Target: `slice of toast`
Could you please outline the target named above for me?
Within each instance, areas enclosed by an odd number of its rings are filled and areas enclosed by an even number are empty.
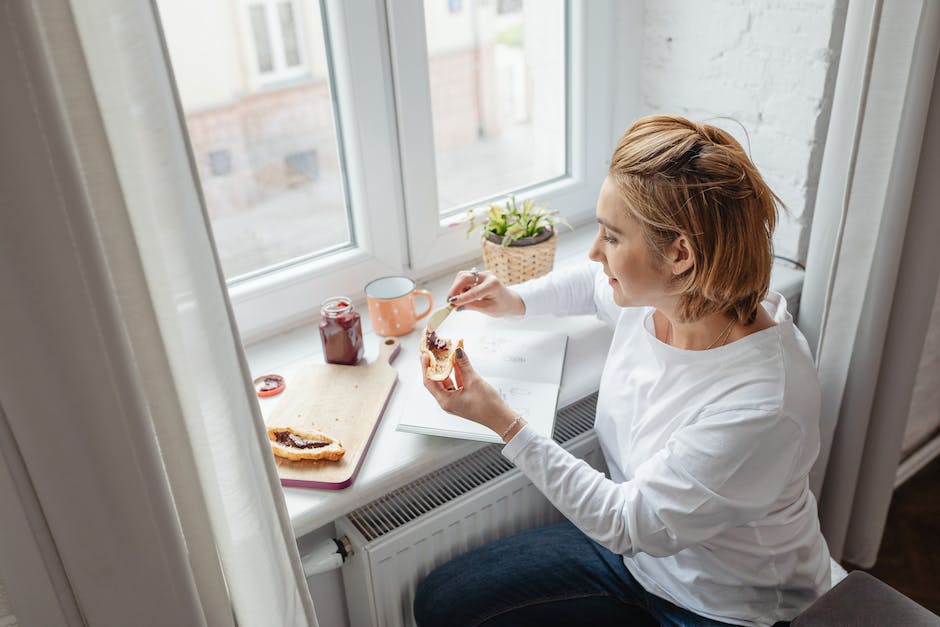
[[[293,461],[306,460],[315,460],[336,461],[343,457],[345,450],[341,442],[336,441],[320,431],[310,430],[300,430],[288,427],[269,427],[267,431],[273,453],[277,456]]]
[[[443,381],[449,378],[452,372],[456,356],[456,350],[463,347],[463,339],[453,340],[438,337],[435,332],[425,328],[420,341],[419,349],[422,354],[428,355],[430,362],[426,375],[429,380]]]

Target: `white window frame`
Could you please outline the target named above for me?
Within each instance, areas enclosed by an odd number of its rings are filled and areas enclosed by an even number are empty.
[[[321,0],[336,95],[342,157],[346,174],[349,215],[355,245],[275,271],[230,283],[229,292],[243,342],[247,344],[317,319],[322,298],[342,294],[362,303],[364,284],[380,275],[401,274],[420,281],[480,256],[478,238],[467,238],[463,228],[448,228],[438,213],[436,177],[423,7],[420,0]],[[524,190],[519,198],[536,197],[556,208],[574,225],[593,220],[595,199],[605,174],[614,139],[611,134],[612,82],[611,36],[614,10],[610,0],[568,0],[568,174],[560,179]]]
[[[396,0],[388,3],[392,65],[397,81],[396,98],[403,169],[403,182],[409,241],[410,268],[417,273],[433,274],[453,265],[460,260],[479,256],[478,238],[466,238],[466,229],[447,227],[463,216],[460,208],[442,218],[439,210],[424,13],[423,0]],[[535,198],[560,211],[563,217],[573,224],[593,219],[596,197],[604,176],[612,145],[610,125],[613,90],[611,86],[610,33],[613,11],[609,2],[567,0],[567,48],[567,173],[559,179],[529,187],[517,194],[519,199]]]
[[[229,293],[243,342],[247,344],[317,318],[321,300],[332,295],[344,295],[356,300],[363,300],[362,287],[376,276],[405,273],[404,238],[404,213],[401,199],[397,139],[395,134],[393,93],[387,57],[387,30],[378,0],[325,0],[320,4],[324,14],[324,29],[332,66],[343,166],[346,175],[348,210],[354,245],[331,254],[318,257],[229,285]]]

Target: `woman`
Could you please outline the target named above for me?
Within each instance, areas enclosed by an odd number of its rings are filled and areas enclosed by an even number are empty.
[[[489,273],[459,273],[451,290],[455,305],[497,316],[594,313],[615,328],[600,384],[595,429],[609,469],[609,479],[530,428],[473,369],[469,355],[460,350],[456,364],[459,390],[425,379],[425,386],[445,410],[485,425],[504,438],[503,454],[527,475],[569,521],[485,545],[438,568],[420,586],[414,603],[418,625],[615,625],[658,623],[670,625],[767,625],[790,620],[829,587],[829,558],[807,477],[818,451],[819,387],[810,354],[780,295],[768,291],[778,198],[769,189],[739,144],[723,130],[674,116],[650,116],[634,123],[618,142],[596,205],[598,232],[589,254],[592,264],[552,274],[509,289]]]

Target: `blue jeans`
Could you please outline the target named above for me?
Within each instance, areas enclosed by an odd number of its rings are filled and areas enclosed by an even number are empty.
[[[548,627],[555,625],[625,626],[630,625],[719,626],[727,624],[702,617],[645,591],[627,570],[621,557],[591,540],[567,520],[493,542],[456,558],[432,571],[418,587],[413,605],[418,627]]]

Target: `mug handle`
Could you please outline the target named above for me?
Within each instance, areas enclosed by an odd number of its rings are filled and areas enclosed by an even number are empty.
[[[415,319],[419,320],[429,314],[433,306],[433,298],[430,292],[426,290],[421,289],[417,289],[412,292],[412,296],[422,296],[426,297],[428,301],[428,305],[426,309],[419,314],[416,313]]]

